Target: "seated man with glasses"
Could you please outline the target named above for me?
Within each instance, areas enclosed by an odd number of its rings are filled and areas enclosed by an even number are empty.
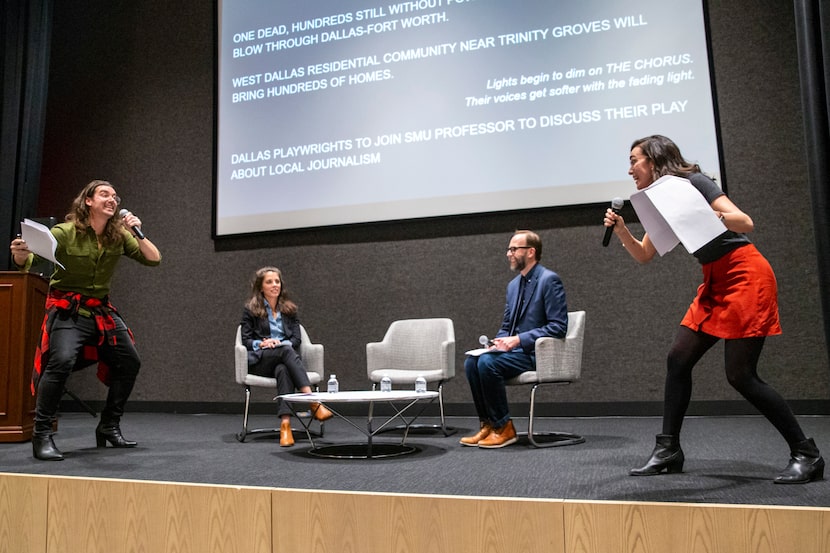
[[[509,412],[504,381],[526,371],[535,370],[535,339],[547,336],[564,338],[567,332],[568,314],[564,288],[559,276],[539,263],[542,252],[542,241],[536,233],[526,230],[518,230],[511,239],[506,253],[511,269],[520,273],[507,285],[507,297],[502,324],[488,351],[478,356],[468,356],[465,362],[465,369],[481,428],[476,434],[460,439],[461,445],[485,448],[500,448],[516,442],[517,436]]]

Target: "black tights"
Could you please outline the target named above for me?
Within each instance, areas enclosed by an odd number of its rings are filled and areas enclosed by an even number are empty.
[[[757,376],[757,364],[764,342],[764,337],[725,340],[725,371],[729,384],[745,398],[772,423],[791,447],[806,438],[789,406],[780,394]],[[717,342],[719,338],[681,326],[668,356],[664,400],[663,433],[678,436],[690,401],[692,390],[692,369],[705,353]]]

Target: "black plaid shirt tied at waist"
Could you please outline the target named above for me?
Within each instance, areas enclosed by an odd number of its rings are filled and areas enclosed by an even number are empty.
[[[116,346],[117,336],[114,331],[116,326],[113,313],[117,314],[117,310],[109,301],[108,296],[102,299],[89,297],[75,292],[68,292],[52,289],[47,298],[45,307],[46,311],[41,328],[41,339],[38,345],[35,356],[31,387],[32,394],[36,392],[38,382],[43,370],[47,366],[49,351],[49,337],[52,326],[59,312],[68,312],[75,316],[80,316],[94,319],[99,334],[97,343],[90,345],[85,345],[73,370],[79,370],[98,362],[97,378],[105,384],[109,385],[109,367],[99,360],[97,348],[105,344]],[[134,342],[132,332],[127,328],[130,338]]]

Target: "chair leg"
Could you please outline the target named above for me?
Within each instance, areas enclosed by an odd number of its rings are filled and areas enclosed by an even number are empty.
[[[98,413],[93,409],[77,395],[67,388],[65,386],[63,393],[66,395],[68,395],[85,409],[92,417],[96,418]]]
[[[577,434],[561,432],[534,432],[535,410],[535,396],[539,383],[532,385],[530,400],[527,437],[529,442],[533,447],[538,448],[554,447],[579,444],[585,442],[585,438]],[[535,438],[546,438],[541,442]]]
[[[238,441],[244,443],[246,438],[248,434],[248,420],[250,401],[251,393],[250,386],[245,386],[245,403],[243,417],[243,424],[242,431],[236,435]]]
[[[251,392],[250,386],[245,385],[245,402],[243,416],[243,421],[242,430],[236,434],[236,439],[243,444],[248,436],[262,434],[278,434],[280,430],[278,427],[272,428],[260,428],[250,429],[248,425],[250,408]],[[323,437],[324,433],[324,423],[319,421],[319,431],[308,431],[316,437]],[[299,432],[302,430],[292,427],[292,432]]]
[[[439,407],[441,423],[441,428],[445,436],[449,436],[456,433],[457,429],[453,427],[449,427],[446,425],[444,409],[443,394],[443,381],[438,383],[439,403]]]

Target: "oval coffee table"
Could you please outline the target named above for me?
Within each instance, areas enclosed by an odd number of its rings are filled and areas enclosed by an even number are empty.
[[[416,392],[412,390],[393,390],[388,392],[374,391],[358,391],[297,393],[278,396],[286,402],[295,415],[299,411],[307,410],[312,403],[322,403],[335,415],[366,436],[366,442],[356,443],[324,445],[319,446],[315,444],[310,427],[313,417],[305,418],[297,417],[306,432],[312,447],[309,454],[321,457],[347,459],[368,459],[400,456],[415,452],[417,448],[406,444],[409,429],[428,404],[435,400],[439,394],[435,391]],[[400,443],[374,443],[373,438],[397,419],[403,422],[404,432]],[[366,428],[361,426],[342,414],[343,405],[367,405]],[[390,406],[394,412],[375,427],[374,404],[382,404]],[[421,408],[415,410],[416,404]]]

